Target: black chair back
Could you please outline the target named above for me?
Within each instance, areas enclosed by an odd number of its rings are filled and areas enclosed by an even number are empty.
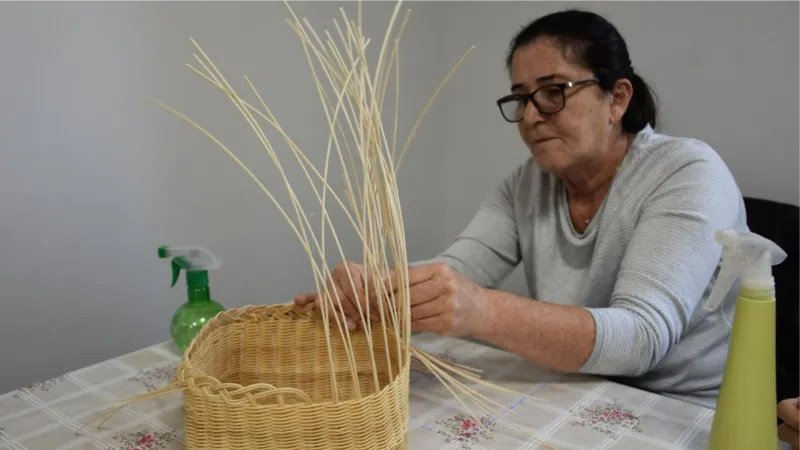
[[[777,311],[776,328],[777,387],[779,400],[800,396],[800,375],[798,357],[800,353],[799,307],[800,303],[800,270],[799,261],[800,245],[799,241],[800,229],[800,208],[787,204],[758,198],[744,197],[748,226],[751,231],[773,241],[788,253],[786,260],[773,268],[776,286],[776,305]]]

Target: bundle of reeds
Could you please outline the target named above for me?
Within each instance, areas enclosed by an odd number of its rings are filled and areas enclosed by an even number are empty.
[[[494,415],[498,421],[506,421],[504,407],[469,386],[474,385],[504,390],[485,381],[471,369],[442,361],[412,346],[406,243],[396,174],[424,115],[443,86],[472,49],[462,56],[431,96],[401,148],[396,144],[399,91],[399,44],[410,10],[397,27],[401,3],[397,3],[388,24],[376,64],[371,68],[365,53],[370,40],[362,34],[360,3],[357,20],[351,20],[341,8],[341,22],[333,20],[338,41],[326,30],[323,39],[306,19],[300,20],[287,3],[292,19],[287,21],[300,38],[331,131],[322,171],[316,167],[284,131],[249,78],[244,77],[256,101],[245,101],[194,39],[196,66],[187,64],[190,69],[228,97],[255,134],[276,167],[291,201],[292,211],[285,210],[260,179],[235,153],[198,123],[158,100],[151,100],[181,118],[207,136],[247,174],[280,211],[308,255],[319,298],[318,308],[302,311],[290,304],[245,307],[220,313],[201,330],[183,356],[176,380],[164,389],[133,400],[137,401],[177,390],[184,392],[187,450],[214,449],[242,450],[287,449],[403,449],[407,448],[410,357],[418,358],[469,411],[465,398]],[[373,299],[356,301],[364,329],[351,332],[345,324],[341,298],[328,282],[331,274],[326,262],[325,237],[328,233],[343,261],[346,257],[325,205],[329,199],[340,208],[363,244],[364,289]],[[264,130],[264,124],[279,133],[289,147],[321,206],[321,228],[317,236]],[[395,76],[395,108],[393,134],[390,139],[383,125],[383,106],[393,68]],[[341,196],[327,182],[332,150],[340,163],[345,189]],[[385,274],[396,271],[396,286],[384,286]],[[354,279],[350,277],[352,292],[358,292]]]

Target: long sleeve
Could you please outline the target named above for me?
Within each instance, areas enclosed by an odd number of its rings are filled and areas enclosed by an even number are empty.
[[[721,257],[721,248],[715,241],[715,232],[724,228],[740,226],[741,196],[732,176],[720,159],[707,155],[677,167],[646,199],[621,264],[608,308],[589,308],[596,324],[595,348],[581,372],[606,375],[639,376],[654,368],[686,332],[696,308],[700,307]]]
[[[496,288],[505,280],[521,261],[518,230],[515,218],[513,197],[515,172],[501,183],[481,204],[478,211],[466,228],[462,231],[445,251],[432,260],[445,263],[456,271],[484,288]]]

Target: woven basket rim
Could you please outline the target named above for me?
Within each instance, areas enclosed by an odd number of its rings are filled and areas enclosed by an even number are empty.
[[[225,404],[246,406],[255,409],[290,409],[294,410],[299,409],[316,409],[320,407],[347,407],[358,403],[374,401],[386,394],[389,389],[396,388],[395,384],[407,379],[408,368],[397,374],[394,380],[388,383],[377,392],[372,392],[359,398],[351,398],[346,400],[334,401],[325,401],[309,403],[275,404],[253,404],[245,397],[235,399],[218,394],[208,394],[201,388],[192,389],[187,387],[185,391],[196,392],[202,392],[205,399],[218,399]],[[257,383],[246,387],[258,386],[263,383]]]

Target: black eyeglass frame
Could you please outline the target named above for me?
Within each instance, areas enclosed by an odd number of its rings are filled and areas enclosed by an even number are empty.
[[[510,123],[517,123],[521,121],[522,117],[516,120],[509,120],[504,113],[502,108],[503,104],[512,101],[525,101],[524,109],[530,101],[534,106],[542,115],[550,115],[555,114],[563,110],[566,105],[566,89],[581,85],[599,83],[599,78],[589,78],[580,80],[561,83],[557,83],[545,85],[538,88],[532,92],[527,94],[510,94],[501,98],[496,101],[498,107],[504,120]],[[542,89],[551,89],[554,87],[559,88],[562,99],[561,106],[558,110],[552,111],[542,111],[542,109],[535,99],[535,95]]]

